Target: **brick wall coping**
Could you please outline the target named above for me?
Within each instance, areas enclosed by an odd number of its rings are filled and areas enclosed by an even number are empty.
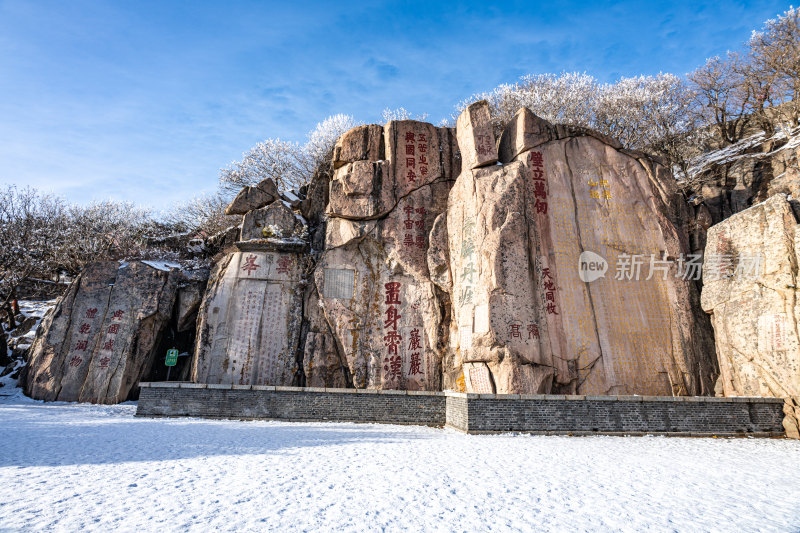
[[[362,394],[434,396],[443,396],[470,399],[505,400],[611,401],[658,402],[730,402],[753,403],[783,403],[784,399],[769,397],[721,397],[699,396],[679,396],[678,397],[623,395],[616,396],[602,395],[495,394],[485,394],[450,392],[390,390],[335,388],[245,385],[217,384],[202,384],[186,382],[141,382],[139,386],[145,388],[219,389],[236,390],[273,391],[315,393]]]

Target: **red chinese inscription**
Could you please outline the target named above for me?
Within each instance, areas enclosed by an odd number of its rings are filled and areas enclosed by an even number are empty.
[[[256,264],[257,257],[252,254],[246,258],[245,263],[242,267],[242,270],[247,272],[248,277],[254,271],[258,269],[260,265]]]
[[[292,264],[292,257],[284,255],[279,258],[277,262],[277,273],[289,273],[289,270]]]
[[[400,297],[401,283],[397,282],[389,282],[384,285],[385,289],[385,302],[388,307],[385,312],[386,318],[384,322],[385,337],[384,335],[385,346],[388,348],[387,355],[384,360],[384,368],[387,380],[394,380],[402,376],[402,358],[398,352],[398,348],[403,339],[398,332],[398,320],[402,317],[395,306],[401,304]]]

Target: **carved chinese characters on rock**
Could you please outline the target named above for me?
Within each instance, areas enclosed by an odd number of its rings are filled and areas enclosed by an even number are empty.
[[[592,178],[586,182],[590,189],[590,197],[594,199],[603,199],[610,200],[612,197],[610,189],[609,179]]]
[[[293,261],[291,255],[281,255],[277,261],[277,273],[287,274],[290,273],[290,269],[292,265]]]
[[[240,268],[247,273],[249,277],[252,273],[252,272],[258,269],[260,265],[256,264],[257,256],[251,254],[246,257],[244,265]]]
[[[252,368],[252,361],[257,356],[252,348],[256,345],[256,340],[262,317],[264,302],[265,285],[259,281],[243,281],[242,298],[239,303],[236,311],[232,339],[228,350],[229,364],[236,370],[240,369],[240,384],[250,384]]]
[[[108,369],[112,359],[111,356],[116,348],[120,348],[118,339],[123,321],[126,316],[125,310],[118,309],[111,312],[111,318],[110,323],[106,329],[101,343],[101,349],[99,353],[100,358],[98,361],[100,369]]]
[[[403,210],[405,214],[404,225],[404,233],[403,246],[406,248],[412,248],[425,249],[425,219],[426,211],[424,207],[415,208],[408,203]]]
[[[529,155],[529,160],[528,160],[532,175],[533,184],[534,204],[537,214],[542,214],[546,215],[548,211],[548,203],[543,158],[541,152],[532,151]]]
[[[460,273],[458,274],[461,287],[461,291],[458,297],[458,303],[460,306],[473,304],[474,296],[474,290],[476,283],[476,259],[474,237],[475,222],[472,220],[466,220],[463,226],[463,234],[460,253],[462,261],[462,268]]]
[[[279,361],[285,344],[286,333],[284,311],[281,298],[281,285],[276,283],[269,283],[266,288],[262,316],[262,332],[263,338],[261,344],[265,349],[260,355],[258,376],[256,382],[258,384],[277,384],[280,378],[278,371],[281,366]],[[279,269],[281,259],[279,259]],[[290,256],[281,256],[286,258]]]
[[[410,352],[409,361],[409,366],[408,375],[413,376],[422,375],[423,373],[421,366],[421,354],[424,349],[421,343],[420,331],[419,328],[413,328],[410,332],[410,336],[408,350]]]
[[[399,347],[403,340],[398,331],[398,320],[403,317],[398,310],[401,304],[400,293],[402,284],[398,282],[390,282],[385,284],[385,300],[386,310],[384,314],[384,342],[387,349],[384,358],[384,381],[389,384],[391,389],[401,386],[403,362]]]
[[[528,161],[532,180],[535,211],[540,220],[540,227],[548,227],[548,195],[543,155],[537,151],[530,151]],[[558,315],[556,298],[557,288],[551,270],[546,263],[540,263],[537,269],[539,276],[543,306],[548,315]]]
[[[544,306],[547,314],[552,315],[558,315],[556,300],[557,289],[550,271],[550,268],[542,268],[541,276],[542,294],[543,294]]]
[[[470,367],[469,370],[469,376],[471,384],[471,388],[472,392],[482,394],[489,394],[493,393],[493,388],[491,384],[491,379],[487,367],[482,364]]]
[[[95,322],[98,318],[98,309],[93,307],[85,310],[74,338],[72,353],[68,360],[69,367],[74,368],[80,367],[82,363],[88,360],[93,347],[90,345],[95,329]]]
[[[428,158],[429,142],[427,133],[415,133],[412,131],[405,132],[405,153],[406,173],[405,177],[408,183],[417,184],[426,182],[430,171]]]

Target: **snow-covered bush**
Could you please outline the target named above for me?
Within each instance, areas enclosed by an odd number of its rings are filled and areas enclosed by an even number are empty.
[[[233,216],[225,215],[225,209],[232,199],[232,195],[219,190],[214,193],[197,196],[186,201],[175,204],[165,216],[165,220],[175,226],[181,231],[186,231],[194,235],[201,234],[204,238],[216,234],[230,227],[241,224],[241,216],[237,215]]]

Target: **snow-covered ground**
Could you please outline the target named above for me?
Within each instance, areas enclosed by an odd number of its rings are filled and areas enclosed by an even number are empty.
[[[620,437],[469,436],[446,430],[406,426],[134,418],[135,405],[103,406],[35,402],[7,389],[0,392],[13,395],[0,399],[0,530],[191,531],[335,530],[440,531],[800,531],[800,442],[787,440]]]

